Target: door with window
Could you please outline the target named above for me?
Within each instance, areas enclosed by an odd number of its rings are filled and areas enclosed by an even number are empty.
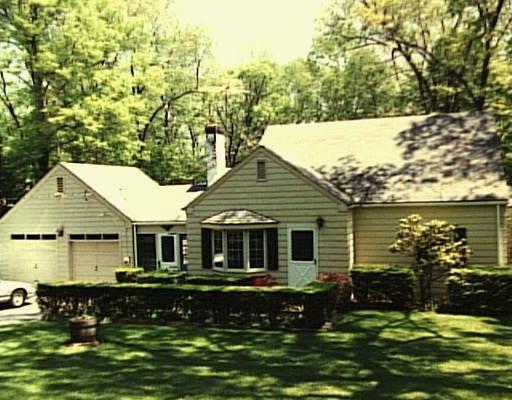
[[[178,235],[174,234],[159,234],[158,236],[157,247],[158,261],[157,263],[158,269],[178,269],[180,264],[179,263],[179,244]]]
[[[317,253],[317,231],[315,226],[302,225],[288,228],[288,285],[294,287],[301,287],[317,279],[318,272]]]

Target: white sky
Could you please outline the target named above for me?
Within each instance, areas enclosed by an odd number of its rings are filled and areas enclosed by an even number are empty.
[[[263,54],[269,55],[278,62],[285,63],[295,58],[307,55],[314,33],[316,20],[321,16],[326,0],[175,0],[175,8],[178,14],[178,18],[185,23],[202,26],[213,41],[213,51],[220,64],[225,67],[232,67]]]

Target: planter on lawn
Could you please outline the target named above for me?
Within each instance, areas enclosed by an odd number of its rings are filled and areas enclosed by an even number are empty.
[[[70,319],[69,322],[70,333],[71,339],[71,343],[93,343],[97,341],[97,329],[98,323],[97,318],[93,317],[76,317]]]

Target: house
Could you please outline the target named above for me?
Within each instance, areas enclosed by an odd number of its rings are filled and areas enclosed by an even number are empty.
[[[137,168],[60,162],[40,181],[0,220],[0,277],[27,281],[84,280],[114,280],[114,269],[122,265],[142,264],[146,269],[167,268],[181,268],[186,261],[186,228],[184,206],[201,192],[201,188],[190,185],[161,186]]]
[[[298,287],[316,278],[319,272],[348,272],[355,263],[406,263],[409,259],[388,252],[388,246],[394,239],[399,219],[413,213],[419,213],[427,219],[440,218],[456,225],[458,235],[465,238],[473,251],[472,262],[479,264],[504,264],[507,260],[507,239],[505,218],[509,189],[504,179],[499,144],[492,117],[485,113],[462,113],[456,114],[413,116],[293,125],[269,126],[259,145],[248,157],[186,206],[190,272],[270,273],[282,283]]]
[[[187,262],[187,243],[185,206],[205,189],[206,185],[177,185],[161,186],[138,168],[61,162],[45,175],[23,198],[0,219],[0,277],[29,281],[83,280],[115,280],[114,270],[123,265],[139,265],[147,270],[162,269],[185,269]],[[212,184],[227,171],[225,160],[225,147],[224,136],[216,135],[217,126],[208,124],[205,129],[207,156],[207,183]]]

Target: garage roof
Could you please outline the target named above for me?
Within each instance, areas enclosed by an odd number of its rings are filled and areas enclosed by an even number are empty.
[[[130,167],[61,162],[61,165],[132,221],[140,223],[147,222],[186,222],[186,216],[182,208],[202,192],[204,188],[189,184],[161,186],[138,168]]]

